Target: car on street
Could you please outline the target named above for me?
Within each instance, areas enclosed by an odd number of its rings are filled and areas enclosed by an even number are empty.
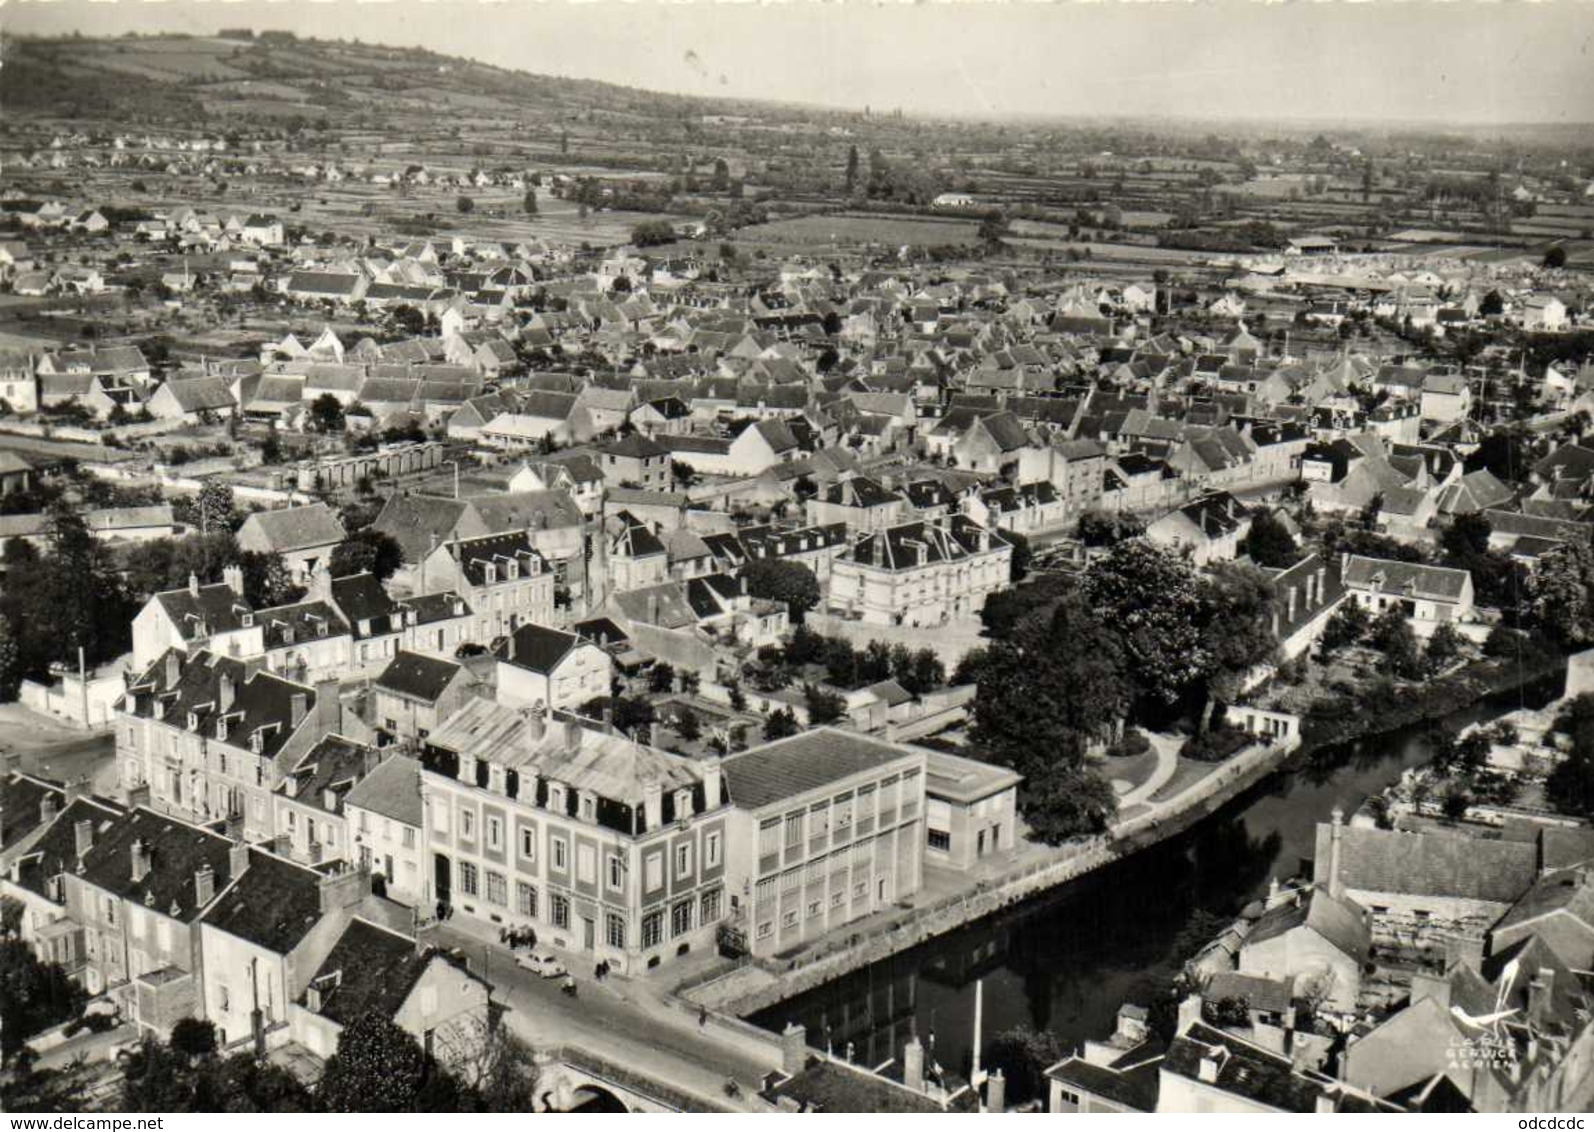
[[[567,969],[556,957],[549,955],[526,954],[516,957],[517,966],[537,974],[544,979],[557,978],[567,975]]]

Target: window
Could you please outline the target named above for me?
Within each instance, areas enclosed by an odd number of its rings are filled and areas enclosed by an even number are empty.
[[[690,931],[692,927],[692,921],[693,901],[687,900],[678,903],[671,908],[671,937],[676,938]]]
[[[769,938],[773,932],[773,926],[771,921],[764,921],[758,924],[756,932],[756,938],[761,940]]]
[[[831,907],[838,908],[843,905],[846,896],[844,887],[837,887],[831,894]]]
[[[950,852],[951,843],[950,832],[931,829],[927,831],[927,844],[930,849],[942,852]]]
[[[716,923],[722,916],[722,891],[717,888],[703,894],[701,900],[700,923],[707,924]]]
[[[567,843],[564,838],[554,837],[552,841],[552,865],[554,869],[564,870],[568,869],[568,850]]]
[[[721,835],[717,832],[712,832],[706,835],[705,844],[705,868],[715,868],[721,864]]]
[[[658,946],[662,939],[662,933],[663,917],[661,912],[655,911],[644,915],[642,922],[642,945],[644,949]]]
[[[819,916],[821,909],[821,901],[815,900],[809,902],[807,909],[807,915],[811,918],[815,918]]]
[[[785,818],[785,845],[788,850],[794,850],[800,847],[803,835],[803,815],[800,811],[792,814],[788,814]]]
[[[467,895],[472,896],[477,895],[479,890],[478,869],[474,863],[468,862],[460,862],[460,882],[462,891]]]
[[[411,849],[415,848],[416,838],[416,831],[414,827],[406,826],[402,830],[402,839],[403,847],[407,849]]]
[[[606,918],[606,935],[607,943],[612,947],[622,949],[626,946],[626,925],[623,917],[614,913],[609,913]]]
[[[777,853],[780,845],[779,839],[780,835],[781,822],[779,818],[769,818],[761,822],[759,834],[759,857],[768,857]]]
[[[559,784],[548,784],[546,809],[559,813],[567,813],[565,787]]]
[[[788,909],[782,915],[782,924],[783,928],[795,927],[798,919],[798,911],[795,909]]]
[[[469,839],[474,838],[475,832],[474,811],[467,809],[462,809],[460,813],[460,834],[462,838]]]
[[[520,915],[535,918],[537,914],[537,892],[534,887],[524,882],[517,882],[517,910]]]
[[[520,856],[529,862],[534,862],[536,858],[536,850],[537,832],[535,827],[524,826],[520,827]]]
[[[491,849],[497,850],[502,848],[502,820],[495,816],[489,816],[486,823],[487,847]]]
[[[609,889],[619,890],[623,888],[623,861],[619,855],[612,854],[608,856],[607,881]]]
[[[552,921],[556,928],[568,928],[570,919],[570,905],[567,897],[557,894],[551,897]]]
[[[676,846],[675,853],[675,870],[677,879],[682,879],[690,876],[692,872],[692,847],[689,843]]]
[[[655,890],[663,886],[663,858],[661,853],[652,853],[645,860],[645,888],[649,890]]]
[[[581,798],[580,805],[581,816],[583,820],[591,822],[596,820],[595,807],[595,798],[590,795],[586,795]]]
[[[490,903],[500,906],[507,906],[507,885],[504,875],[489,871],[486,875],[487,885],[487,899]]]

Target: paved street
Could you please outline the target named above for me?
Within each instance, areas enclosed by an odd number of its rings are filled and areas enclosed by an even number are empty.
[[[422,937],[441,946],[462,948],[472,969],[493,984],[496,998],[511,1008],[506,1021],[525,1039],[541,1045],[569,1043],[720,1104],[728,1104],[722,1088],[728,1078],[740,1082],[744,1096],[755,1093],[763,1076],[773,1066],[716,1035],[698,1028],[687,1016],[668,1007],[632,980],[613,975],[601,985],[593,979],[590,962],[561,954],[578,981],[578,997],[572,998],[560,992],[561,979],[544,979],[515,965],[511,951],[453,924],[429,928]],[[551,950],[539,945],[539,954]]]

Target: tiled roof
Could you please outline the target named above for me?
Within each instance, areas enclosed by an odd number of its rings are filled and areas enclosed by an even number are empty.
[[[203,918],[203,923],[282,956],[297,947],[321,919],[319,875],[316,871],[255,847],[249,848],[249,867],[226,888],[221,894]]]
[[[345,531],[335,512],[326,504],[317,503],[305,506],[258,512],[249,516],[239,534],[252,527],[273,551],[281,553],[336,544],[345,537]]]
[[[1342,573],[1345,587],[1389,594],[1403,594],[1420,598],[1447,601],[1459,601],[1470,575],[1467,571],[1416,563],[1351,555],[1345,561]]]
[[[1457,897],[1509,904],[1514,903],[1537,878],[1537,849],[1532,843],[1489,839],[1439,831],[1408,832],[1346,826],[1341,828],[1340,880],[1350,890]],[[1313,881],[1326,885],[1330,868],[1332,825],[1324,823],[1317,826]]]
[[[434,705],[463,667],[451,661],[423,654],[400,650],[375,681],[375,687]]]
[[[214,892],[220,892],[231,880],[230,852],[233,841],[203,828],[138,807],[109,825],[96,836],[94,845],[84,856],[82,870],[77,874],[83,882],[183,922],[192,921],[202,909],[197,900],[196,872],[208,865],[214,877]],[[132,848],[137,841],[148,854],[149,868],[141,878],[134,880]]]
[[[420,778],[421,765],[418,760],[404,755],[390,755],[352,787],[344,799],[345,807],[354,806],[414,827],[421,826],[423,818]]]

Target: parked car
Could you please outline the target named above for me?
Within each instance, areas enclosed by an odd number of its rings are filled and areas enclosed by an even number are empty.
[[[564,977],[567,973],[567,969],[556,957],[549,955],[526,954],[517,957],[516,962],[518,966],[537,974],[544,979]]]

